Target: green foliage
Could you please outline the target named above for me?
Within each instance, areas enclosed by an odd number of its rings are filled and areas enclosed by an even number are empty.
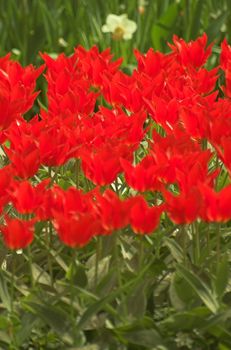
[[[230,308],[231,304],[230,291],[230,247],[217,263],[217,254],[208,255],[202,264],[196,268],[189,254],[185,255],[184,249],[180,245],[179,236],[174,238],[175,231],[170,236],[160,228],[153,237],[134,237],[122,232],[115,237],[101,237],[99,242],[93,241],[87,246],[74,252],[65,247],[60,247],[54,234],[52,238],[52,246],[48,249],[45,235],[37,239],[32,245],[30,253],[34,258],[28,260],[28,252],[21,254],[5,253],[3,268],[0,277],[0,295],[1,301],[0,324],[0,344],[2,348],[21,349],[36,348],[38,343],[41,349],[110,349],[183,349],[187,348],[212,349],[217,345],[222,349],[231,345]],[[190,251],[193,242],[191,238],[187,242],[187,250]]]
[[[227,350],[231,348],[231,285],[230,266],[231,256],[230,223],[221,227],[222,239],[220,243],[220,254],[216,252],[217,237],[215,229],[212,225],[206,242],[206,228],[201,223],[198,229],[200,234],[199,241],[195,242],[194,229],[190,227],[180,229],[175,227],[171,232],[162,228],[151,237],[131,237],[126,230],[113,237],[99,238],[73,254],[71,250],[60,245],[54,232],[51,242],[47,242],[45,234],[38,236],[30,251],[19,254],[0,248],[0,349],[22,349],[119,350],[212,349]],[[0,0],[0,55],[11,51],[13,56],[24,64],[40,62],[38,51],[44,51],[54,54],[64,51],[67,55],[79,44],[87,48],[97,44],[101,50],[110,46],[115,56],[124,56],[124,69],[130,72],[133,67],[132,49],[137,48],[144,52],[151,47],[163,51],[167,49],[164,43],[172,40],[173,33],[187,40],[193,39],[206,30],[210,42],[215,41],[213,60],[217,58],[218,51],[217,46],[225,36],[231,42],[231,1],[195,0],[157,0],[148,2],[143,14],[139,13],[137,1],[55,0]],[[110,35],[102,33],[101,28],[109,13],[125,13],[139,25],[133,40],[127,42],[113,42]],[[63,167],[62,174],[57,174],[57,169],[52,169],[53,180],[65,189],[74,184],[73,166],[71,162]],[[226,172],[219,177],[218,187],[223,187],[227,180]],[[37,233],[47,230],[46,223],[37,225]],[[48,169],[42,169],[40,174],[41,180]]]
[[[23,0],[19,1],[13,0],[0,0],[0,55],[11,51],[14,57],[25,64],[33,62],[37,63],[41,61],[38,55],[39,51],[45,51],[51,54],[63,52],[70,54],[78,44],[88,48],[96,44],[101,50],[110,47],[116,56],[123,56],[125,65],[130,64],[133,58],[132,49],[137,48],[143,52],[147,51],[152,45],[156,50],[167,51],[166,41],[171,41],[173,33],[187,40],[194,39],[205,31],[208,35],[210,42],[214,41],[218,45],[225,35],[230,42],[231,25],[230,0],[214,1],[208,0],[204,1],[196,0],[165,0],[145,1],[144,12],[139,12],[139,2],[134,0],[130,1],[111,0],[106,2],[101,0],[68,0],[64,1],[58,0]],[[133,40],[120,42],[113,41],[110,34],[103,34],[101,28],[109,13],[118,14],[127,13],[129,18],[136,22],[138,27]]]

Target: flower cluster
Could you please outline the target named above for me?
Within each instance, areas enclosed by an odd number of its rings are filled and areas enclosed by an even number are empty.
[[[225,222],[231,219],[231,187],[230,182],[231,160],[231,47],[224,40],[219,67],[209,70],[204,65],[211,54],[211,46],[207,46],[206,34],[188,43],[174,36],[170,54],[165,55],[150,49],[145,55],[136,50],[137,67],[130,76],[120,70],[121,60],[113,61],[110,49],[100,53],[95,46],[88,51],[78,46],[70,58],[61,53],[55,60],[47,54],[41,54],[45,64],[37,69],[30,65],[24,68],[8,56],[0,59],[0,138],[4,164],[0,170],[0,207],[2,218],[0,229],[6,245],[13,249],[23,248],[32,242],[35,225],[39,222],[50,222],[61,241],[72,247],[84,246],[94,236],[110,234],[114,231],[129,227],[137,234],[150,234],[158,228],[161,218],[166,215],[176,224],[187,224],[199,219],[209,222]],[[31,108],[38,94],[35,90],[37,77],[45,71],[48,107],[43,109],[28,122],[23,116]],[[216,87],[220,73],[224,75],[225,83],[219,91]],[[63,186],[58,173],[68,178],[68,185]],[[225,171],[227,175],[225,183],[220,185],[219,178]],[[74,164],[73,176],[66,169]]]

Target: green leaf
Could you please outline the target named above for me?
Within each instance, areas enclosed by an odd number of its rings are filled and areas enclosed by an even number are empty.
[[[190,331],[195,328],[199,329],[205,333],[211,333],[211,334],[219,328],[220,329],[226,324],[230,325],[230,310],[225,311],[212,315],[208,308],[203,306],[204,307],[198,307],[193,309],[189,311],[184,311],[176,313],[167,318],[160,322],[159,326],[162,332],[176,332],[180,330],[183,331]]]
[[[223,12],[222,14],[215,19],[211,21],[210,20],[210,24],[206,30],[205,30],[208,36],[208,42],[212,42],[219,34],[220,30],[222,26],[225,22],[227,18],[228,14],[228,12]]]
[[[161,336],[152,318],[146,317],[142,318],[137,318],[137,320],[131,323],[126,324],[122,326],[116,327],[113,330],[118,337],[120,339],[131,344],[143,346],[146,348],[151,348],[160,345],[164,345],[164,341]]]
[[[79,347],[69,348],[69,350],[100,350],[99,346],[96,344],[90,344],[92,345],[88,345]]]
[[[1,330],[6,329],[9,327],[9,321],[6,316],[7,315],[3,315],[1,316],[0,317],[0,328]]]
[[[71,326],[71,322],[69,316],[66,312],[59,308],[55,306],[46,304],[39,304],[34,302],[28,301],[24,304],[28,307],[28,310],[35,314],[40,318],[47,324],[52,328],[59,334],[60,333],[62,334],[66,332]]]
[[[231,314],[231,310],[229,309],[228,309],[216,314],[211,316],[207,321],[204,327],[203,327],[205,330],[210,332],[214,327],[218,326],[227,325],[225,324],[229,325],[230,323]]]
[[[163,50],[163,42],[166,46],[165,42],[167,39],[169,35],[169,33],[174,24],[178,14],[178,3],[174,3],[169,6],[163,15],[159,18],[157,23],[152,26],[151,36],[152,38],[152,42],[155,50]]]
[[[197,2],[195,6],[195,9],[193,13],[193,18],[192,18],[190,34],[189,38],[196,39],[197,36],[200,28],[201,26],[201,19],[202,11],[204,3],[203,1],[199,0],[197,0]]]
[[[152,259],[151,262],[145,266],[143,270],[141,270],[138,276],[130,280],[122,286],[109,294],[106,297],[102,298],[93,304],[89,306],[80,319],[78,326],[81,328],[84,327],[91,317],[103,309],[107,309],[109,307],[112,309],[109,303],[116,298],[120,296],[124,293],[127,292],[142,279],[144,278],[145,273],[149,270],[153,263]],[[118,317],[122,317],[121,316],[116,313]]]
[[[230,347],[228,347],[224,344],[220,343],[218,349],[219,350],[230,350]]]
[[[145,346],[145,348],[149,348],[154,347],[159,345],[163,345],[163,341],[157,331],[153,329],[145,329],[141,330],[136,330],[132,331],[132,330],[124,334],[123,335],[123,336],[129,343],[142,346]]]
[[[35,324],[37,320],[37,316],[29,313],[24,313],[20,321],[20,326],[19,331],[18,329],[16,333],[15,331],[15,337],[18,345],[23,345],[23,344],[29,337],[33,328],[34,328]]]
[[[87,276],[85,270],[86,269],[82,266],[72,262],[70,265],[66,274],[66,278],[73,283],[77,284],[78,286],[83,288],[87,285],[88,281]]]
[[[7,332],[0,331],[0,336],[1,342],[3,342],[10,345],[12,340]],[[8,348],[9,350],[9,347]]]
[[[33,262],[31,267],[34,280],[36,280],[36,283],[40,283],[46,285],[51,285],[51,278],[49,274],[37,264]]]
[[[174,314],[160,322],[160,328],[162,331],[166,331],[166,330],[171,332],[182,331],[189,331],[195,328],[201,328],[207,325],[208,318],[212,316],[209,310],[205,307],[199,307],[193,309],[189,311],[184,311],[177,313]]]
[[[6,279],[2,272],[0,274],[0,298],[5,308],[9,311],[11,310],[11,300],[10,295],[9,293],[7,284]]]
[[[227,256],[223,256],[221,260],[218,265],[215,283],[215,287],[218,298],[221,300],[225,292],[226,288],[228,284],[229,276],[229,265],[228,261]]]
[[[212,313],[216,313],[219,309],[219,305],[216,297],[205,283],[193,272],[189,270],[182,265],[178,265],[177,268],[178,273],[185,279],[195,292],[197,295],[204,303]]]
[[[144,316],[146,311],[147,303],[146,291],[147,287],[147,281],[141,281],[138,285],[134,287],[133,291],[127,295],[126,299],[121,301],[120,308],[121,312],[123,310],[124,304],[125,302],[126,304],[125,309],[129,315],[135,318],[140,318]]]
[[[180,274],[176,272],[176,273],[173,274],[171,283],[169,293],[172,293],[173,295],[170,294],[171,300],[172,301],[174,306],[175,306],[174,301],[177,302],[177,296],[178,298],[178,309],[182,309],[184,304],[185,307],[191,308],[197,305],[198,301],[197,295],[196,294],[189,284]],[[180,302],[182,303],[180,307]],[[176,295],[174,295],[174,292],[175,292]]]
[[[173,306],[176,310],[184,310],[184,309],[186,305],[185,301],[181,299],[178,292],[177,294],[176,285],[176,281],[175,274],[174,274],[171,280],[171,282],[169,290],[169,294],[170,300]],[[185,293],[184,294],[185,296]]]
[[[182,262],[184,259],[184,253],[182,248],[176,241],[176,240],[169,238],[165,237],[167,238],[164,238],[164,244],[167,246],[175,260],[178,262]]]
[[[107,275],[109,268],[110,261],[111,257],[110,256],[106,256],[106,257],[100,259],[98,263],[98,270],[97,277],[98,275],[98,280],[100,280]],[[96,258],[97,258],[95,253],[94,255],[92,255],[91,259],[88,260],[87,265],[88,267],[89,265],[89,269],[87,272],[87,277],[89,286],[93,286],[95,282],[95,270]]]

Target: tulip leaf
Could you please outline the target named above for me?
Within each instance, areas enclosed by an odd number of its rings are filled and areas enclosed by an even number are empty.
[[[2,271],[0,274],[0,298],[5,308],[9,311],[11,310],[11,298],[9,293],[7,284],[6,279],[7,278],[4,278]]]
[[[184,253],[182,248],[174,239],[168,238],[166,237],[164,240],[164,244],[167,246],[175,260],[178,262],[182,262],[184,259]]]
[[[15,338],[17,339],[17,343],[18,345],[22,345],[25,340],[28,339],[31,333],[31,332],[35,325],[37,321],[37,316],[33,314],[29,313],[25,313],[20,321],[20,327],[15,334]]]
[[[199,30],[201,26],[201,18],[204,2],[200,0],[197,0],[197,2],[195,6],[195,9],[193,13],[193,18],[192,18],[190,34],[190,38],[195,39],[198,34]]]
[[[227,256],[224,256],[220,261],[218,265],[216,276],[215,286],[217,295],[220,300],[223,296],[225,292],[225,290],[228,284],[229,276],[229,265],[228,261]]]
[[[157,331],[153,329],[145,329],[141,330],[132,330],[123,334],[123,336],[129,343],[137,345],[144,346],[147,348],[155,347],[159,345],[163,345],[163,341]]]
[[[169,36],[169,32],[171,32],[171,28],[172,28],[176,20],[178,13],[178,7],[177,3],[174,3],[170,5],[164,13],[152,27],[151,35],[152,39],[153,46],[155,50],[163,50],[163,43],[167,40]]]
[[[71,325],[70,319],[67,313],[61,309],[56,306],[45,304],[39,304],[34,302],[28,301],[30,302],[27,301],[25,305],[27,306],[28,310],[35,314],[58,333],[65,333],[65,332]]]
[[[86,309],[79,321],[78,325],[80,328],[84,327],[91,317],[101,310],[109,307],[109,303],[114,299],[123,294],[132,288],[143,278],[145,274],[149,269],[153,262],[151,259],[150,263],[145,266],[140,272],[138,276],[130,280],[122,286],[109,294],[106,297],[102,298],[94,303]],[[118,318],[121,315],[117,315]],[[112,312],[112,308],[110,307],[110,308]]]
[[[177,268],[178,273],[185,279],[192,288],[197,295],[199,297],[212,313],[216,313],[219,309],[219,305],[216,297],[212,292],[208,286],[193,272],[189,270],[185,267],[181,265],[178,265]]]
[[[211,21],[210,22],[210,23],[206,30],[205,30],[208,36],[208,42],[212,42],[218,35],[220,31],[222,26],[225,22],[227,18],[228,14],[229,13],[225,12],[221,14],[218,17]]]
[[[178,331],[180,329],[183,331],[189,331],[192,329],[197,328],[201,328],[207,325],[208,318],[211,317],[211,314],[207,307],[199,307],[193,309],[189,311],[182,311],[174,314],[168,317],[160,323],[160,327],[161,331],[163,329],[174,332]]]

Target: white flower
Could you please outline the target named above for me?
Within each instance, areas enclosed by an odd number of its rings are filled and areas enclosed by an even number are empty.
[[[107,33],[112,33],[112,38],[115,40],[120,40],[122,39],[127,40],[131,39],[133,34],[136,30],[137,28],[137,24],[133,21],[128,19],[126,14],[123,14],[119,16],[113,14],[109,14],[106,19],[106,24],[102,26],[102,32]]]

